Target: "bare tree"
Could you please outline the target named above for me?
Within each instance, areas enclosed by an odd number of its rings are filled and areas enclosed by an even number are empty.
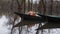
[[[53,0],[51,0],[51,4],[49,12],[50,15],[52,15],[53,7]]]
[[[45,5],[44,0],[40,0],[40,7],[38,7],[43,10],[44,10],[43,13],[44,16],[46,12],[46,3]],[[38,27],[39,28],[43,25],[40,23]],[[41,29],[41,34],[43,34],[43,29]],[[39,30],[37,30],[36,34],[39,34]],[[42,9],[42,8],[43,8],[44,9]]]

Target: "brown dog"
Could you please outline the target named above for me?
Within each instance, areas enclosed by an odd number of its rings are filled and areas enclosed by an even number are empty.
[[[32,16],[36,16],[35,12],[34,11],[30,11],[26,14],[28,14]]]

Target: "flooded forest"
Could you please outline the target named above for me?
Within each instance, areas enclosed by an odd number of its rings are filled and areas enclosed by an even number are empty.
[[[35,30],[43,25],[45,25],[41,23],[38,24],[30,24],[30,25],[19,26],[14,28],[13,26],[16,25],[17,23],[21,23],[21,17],[15,14],[14,14],[14,12],[19,12],[19,13],[26,14],[28,12],[32,10],[32,11],[35,11],[36,13],[39,13],[43,15],[50,15],[53,16],[54,15],[54,16],[60,16],[60,0],[0,0],[0,34],[60,34],[60,28],[53,28],[53,29],[39,29],[39,30]],[[24,24],[22,23],[22,24]],[[22,21],[23,22],[23,21]],[[29,22],[30,23],[30,22]],[[52,26],[52,25],[51,26]]]

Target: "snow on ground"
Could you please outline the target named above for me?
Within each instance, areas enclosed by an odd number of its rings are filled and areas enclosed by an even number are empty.
[[[10,34],[11,32],[12,25],[8,25],[7,23],[9,23],[9,18],[8,18],[4,15],[3,14],[0,18],[0,34]],[[38,28],[38,24],[36,27],[36,25],[30,28],[29,29],[29,34],[35,34],[36,30],[34,29]],[[50,29],[50,34],[59,34],[60,33],[60,29],[59,28],[57,29]],[[42,32],[45,34],[49,34],[48,29],[46,29]],[[18,32],[19,32],[17,28],[14,29],[16,29],[14,33],[14,34],[18,34]],[[25,31],[27,30],[24,31],[25,27],[23,30],[22,34],[24,34],[27,32]],[[17,21],[19,21],[18,18]],[[24,32],[26,32],[25,33],[23,33]]]
[[[5,34],[9,34],[10,30],[8,30],[8,26],[5,25],[8,21],[10,19],[6,18],[7,17],[3,15],[0,19],[0,34]],[[8,32],[9,33],[7,33],[7,32]]]

